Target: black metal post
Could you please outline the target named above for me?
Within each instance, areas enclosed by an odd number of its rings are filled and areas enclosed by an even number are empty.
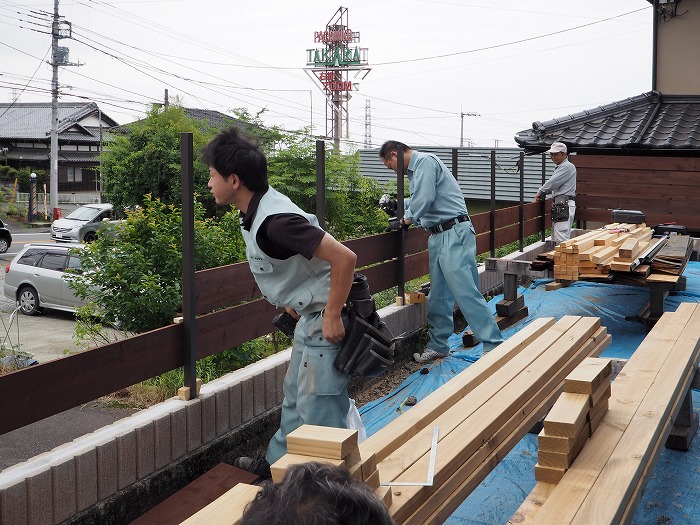
[[[495,257],[496,247],[496,229],[495,225],[496,207],[496,151],[491,149],[491,199],[490,222],[490,253],[491,257]]]
[[[400,222],[404,217],[404,147],[400,144],[397,148],[397,218]],[[397,240],[397,277],[398,297],[403,298],[405,293],[405,264],[404,259],[405,255],[404,236],[404,229],[399,226]]]
[[[322,229],[325,229],[326,225],[325,215],[326,203],[325,150],[325,142],[322,140],[316,140],[316,215]]]
[[[519,157],[520,177],[520,194],[519,217],[519,221],[520,227],[519,236],[520,240],[519,245],[519,251],[522,252],[524,251],[524,239],[525,235],[524,212],[524,153],[522,150]]]
[[[181,181],[182,193],[181,197],[182,209],[182,250],[183,270],[182,274],[183,296],[184,359],[184,386],[189,388],[189,399],[197,398],[196,364],[197,358],[195,308],[195,277],[194,220],[194,197],[193,178],[194,174],[193,159],[193,133],[181,133]]]
[[[453,147],[452,152],[452,173],[455,179],[457,180],[459,179],[458,174],[458,149]]]

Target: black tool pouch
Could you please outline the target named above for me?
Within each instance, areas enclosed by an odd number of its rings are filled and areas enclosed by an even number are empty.
[[[346,304],[345,328],[346,334],[341,346],[341,350],[334,363],[335,368],[343,373],[365,377],[375,377],[394,363],[395,339],[386,325],[377,314],[375,303],[369,292],[366,277],[361,274],[355,274],[352,288]]]
[[[556,196],[552,205],[551,216],[552,222],[561,222],[568,221],[569,217],[569,211],[568,200],[566,196]]]

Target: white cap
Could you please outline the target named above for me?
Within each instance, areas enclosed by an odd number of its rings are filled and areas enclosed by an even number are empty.
[[[550,149],[546,152],[549,153],[567,153],[567,147],[564,143],[558,142],[554,142],[553,144],[552,142]]]

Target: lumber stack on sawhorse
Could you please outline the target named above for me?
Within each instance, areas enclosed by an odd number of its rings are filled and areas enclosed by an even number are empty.
[[[560,391],[565,377],[587,356],[599,354],[609,342],[610,337],[597,318],[567,316],[556,322],[550,318],[535,320],[502,344],[359,445],[362,457],[376,456],[381,483],[392,488],[390,511],[397,524],[441,523],[457,508],[466,497],[547,411]],[[440,438],[435,453],[431,454],[435,426]],[[426,483],[432,465],[432,485]]]
[[[700,304],[683,303],[674,313],[665,313],[628,361],[612,384],[608,411],[600,424],[572,465],[557,484],[538,483],[524,503],[511,519],[512,524],[542,525],[591,524],[625,524],[630,522],[673,424],[684,405],[688,403],[688,394],[700,355]]]

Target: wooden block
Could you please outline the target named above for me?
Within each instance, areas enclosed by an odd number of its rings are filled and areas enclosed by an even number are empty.
[[[588,425],[584,425],[577,438],[571,440],[571,449],[564,452],[555,452],[544,450],[538,450],[538,464],[542,466],[549,467],[568,469],[571,465],[585,444],[590,435],[590,429]]]
[[[610,359],[596,358],[590,357],[583,360],[583,362],[570,374],[564,380],[564,392],[592,395],[603,382],[607,379],[609,384],[609,378],[612,372],[612,363]]]
[[[374,490],[378,489],[380,486],[380,474],[379,470],[375,470],[372,474],[365,482],[368,486]]]
[[[343,459],[358,448],[358,434],[356,430],[327,427],[312,425],[303,425],[287,435],[287,445],[288,453],[336,459]]]
[[[505,317],[509,317],[516,313],[519,310],[524,307],[525,304],[523,295],[518,295],[515,300],[503,300],[499,301],[496,305],[496,309],[497,315]]]
[[[566,469],[557,468],[553,467],[548,467],[537,464],[535,466],[535,479],[539,482],[555,484],[561,480],[565,473]]]
[[[611,394],[611,385],[609,381],[603,381],[596,391],[591,395],[590,400],[591,409],[592,411],[599,406],[599,403],[610,398]]]
[[[595,412],[591,411],[588,416],[590,424],[590,434],[592,435],[598,427],[605,415],[608,411],[609,407],[609,403],[607,399],[605,399],[604,402],[600,403]]]
[[[545,285],[545,290],[547,291],[551,291],[559,289],[565,287],[565,284],[561,282],[550,282]]]
[[[405,298],[401,296],[397,296],[395,301],[395,305],[399,306],[404,305],[405,301]]]
[[[392,499],[392,487],[388,486],[381,486],[375,490],[375,494],[379,497],[387,508],[391,507]]]
[[[635,252],[639,244],[639,238],[634,237],[626,240],[620,247],[619,252],[619,256],[622,257],[631,258]]]
[[[600,264],[609,259],[612,259],[617,252],[617,247],[609,246],[592,256],[591,259],[594,263]]]
[[[552,452],[565,453],[569,452],[573,447],[576,438],[572,438],[561,436],[549,436],[543,428],[538,435],[538,451],[543,450]]]
[[[374,472],[377,468],[376,454],[374,452],[362,451],[358,450],[354,451],[345,458],[346,467],[352,476],[365,482]]]
[[[182,386],[178,390],[178,398],[184,401],[188,401],[192,399],[189,387]],[[200,392],[202,383],[201,379],[197,378],[196,381],[196,391],[198,397]]]
[[[421,292],[408,292],[404,294],[405,298],[404,304],[411,304],[424,303],[426,299],[425,294]]]
[[[283,456],[277,461],[270,466],[272,477],[274,483],[279,483],[290,466],[300,464],[311,462],[325,463],[344,468],[346,465],[344,459],[333,459],[322,457],[309,456],[296,454],[290,454],[288,453]]]
[[[181,525],[188,525],[217,524],[236,525],[241,523],[243,513],[247,504],[253,500],[260,489],[259,486],[250,485],[239,483],[231,489],[211,503],[181,523]]]
[[[585,424],[589,408],[589,396],[586,394],[580,394],[563,392],[559,397],[550,411],[544,420],[544,427],[546,434],[576,438]]]

